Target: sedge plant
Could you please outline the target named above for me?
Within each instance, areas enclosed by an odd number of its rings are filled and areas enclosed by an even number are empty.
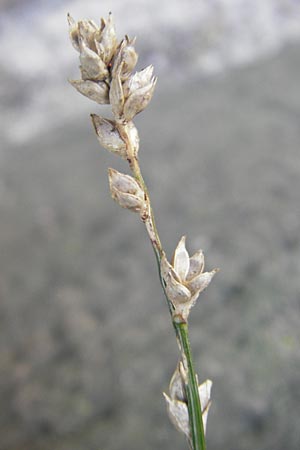
[[[121,207],[136,213],[146,227],[156,258],[161,286],[165,296],[180,352],[180,358],[170,382],[168,394],[164,393],[169,416],[175,427],[185,435],[191,450],[206,450],[205,434],[208,411],[211,403],[210,395],[212,383],[209,379],[199,385],[198,378],[195,372],[189,338],[188,320],[191,309],[195,304],[199,295],[210,283],[217,270],[204,272],[204,257],[202,249],[190,256],[186,248],[186,237],[182,237],[177,245],[172,260],[168,260],[164,250],[156,227],[154,215],[147,187],[143,178],[138,156],[139,146],[139,135],[133,121],[134,117],[145,109],[151,100],[157,80],[153,75],[153,65],[134,72],[138,57],[134,46],[135,40],[126,36],[119,42],[117,38],[111,13],[107,20],[101,19],[99,27],[91,20],[76,21],[68,14],[69,32],[72,44],[79,54],[81,77],[77,80],[68,80],[77,91],[100,105],[109,105],[113,118],[109,119],[95,114],[91,114],[92,123],[101,146],[123,159],[128,165],[130,174],[121,173],[112,168],[107,169],[111,196]]]

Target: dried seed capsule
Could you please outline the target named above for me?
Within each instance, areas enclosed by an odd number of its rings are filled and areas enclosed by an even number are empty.
[[[173,424],[180,432],[184,433],[190,441],[190,434],[189,417],[187,403],[177,400],[170,399],[164,392],[163,394],[167,403],[168,414],[170,419]]]
[[[208,413],[209,409],[211,405],[211,395],[212,381],[208,379],[200,385],[198,387],[199,394],[201,406],[202,414],[202,419],[203,423],[204,433],[206,433],[206,429]]]
[[[171,379],[169,387],[169,391],[171,399],[179,400],[182,401],[186,402],[185,384],[187,375],[183,366],[182,362],[180,361],[177,366],[173,375]]]
[[[105,64],[95,51],[91,50],[86,44],[83,40],[79,40],[80,52],[80,59],[81,65],[80,67],[83,80],[100,80],[98,81],[104,80],[108,77],[109,73],[107,68]]]
[[[190,258],[185,246],[186,237],[184,235],[179,242],[176,248],[173,259],[172,264],[176,273],[178,274],[180,280],[185,280],[190,268]]]
[[[120,206],[124,208],[129,209],[135,212],[139,212],[143,210],[145,206],[144,193],[138,183],[131,176],[123,174],[113,169],[108,169],[109,181],[111,194],[113,198]]]
[[[168,263],[165,257],[162,260],[162,271],[163,277],[166,283],[166,292],[174,306],[174,315],[179,315],[185,320],[187,319],[191,308],[193,307],[200,293],[208,286],[218,269],[214,269],[213,271],[203,273],[204,265],[204,257],[202,251],[200,250],[190,257],[186,249],[185,244],[186,239],[184,235],[180,240],[175,250],[172,262],[172,265]],[[176,288],[180,284],[180,293],[184,293],[183,288],[189,292],[189,297],[185,294],[186,301],[180,301],[180,296],[175,296]],[[165,270],[166,275],[163,274]]]
[[[188,302],[191,298],[191,294],[189,290],[182,284],[181,284],[177,275],[172,267],[167,260],[164,253],[161,262],[161,270],[162,276],[166,284],[166,292],[169,299],[172,303],[176,309],[180,304],[184,304]]]
[[[118,155],[125,159],[126,159],[126,144],[122,139],[116,127],[115,122],[101,117],[91,113],[92,122],[99,141],[102,146],[109,151]]]
[[[114,24],[112,18],[111,12],[106,23],[102,18],[101,27],[95,35],[95,44],[98,50],[99,50],[98,54],[106,64],[109,64],[116,51],[118,45],[116,35]]]
[[[96,51],[96,48],[94,40],[95,33],[97,32],[97,25],[91,20],[83,20],[78,22],[79,40],[81,39],[91,50]]]
[[[113,114],[116,120],[118,120],[122,117],[123,113],[124,101],[124,97],[120,75],[121,70],[122,68],[122,64],[114,74],[112,78],[109,95],[111,105]]]
[[[112,76],[114,76],[115,72],[119,70],[121,64],[122,65],[122,69],[120,73],[120,77],[122,81],[127,79],[137,63],[138,57],[137,53],[135,52],[134,45],[135,39],[129,40],[128,36],[125,37],[121,42],[118,49],[113,61],[112,72]]]
[[[144,86],[137,89],[131,93],[125,102],[124,107],[123,115],[125,120],[128,121],[132,120],[134,117],[136,115],[145,109],[149,103],[153,95],[153,94],[157,80],[157,78],[153,78],[150,83]]]
[[[213,271],[209,272],[200,273],[199,275],[190,280],[187,284],[188,287],[193,295],[197,293],[198,296],[210,283],[213,277],[218,271],[218,269],[214,269]]]
[[[99,104],[109,104],[109,88],[107,84],[103,80],[98,82],[89,80],[69,80],[70,84],[79,92],[85,96],[98,103]]]
[[[183,363],[180,361],[171,379],[169,390],[170,394],[169,398],[165,393],[163,394],[167,402],[168,413],[171,420],[177,429],[185,434],[190,441],[190,431],[189,418],[186,394],[185,393],[186,386],[188,386],[188,376],[187,372],[184,368]],[[199,397],[200,399],[204,433],[206,432],[207,415],[211,404],[211,394],[212,380],[206,380],[205,382],[198,386]],[[196,375],[197,382],[198,384],[198,379]]]
[[[126,36],[127,44],[122,51],[122,57],[121,59],[123,63],[122,74],[121,73],[122,80],[123,80],[127,79],[136,65],[138,59],[138,55],[135,50],[134,46],[135,40],[135,38],[130,41],[128,37],[127,38]]]
[[[203,250],[199,250],[191,257],[190,258],[190,264],[188,273],[185,280],[189,281],[199,274],[203,272],[204,268],[204,255],[202,251]]]
[[[128,98],[130,94],[140,88],[150,84],[153,74],[153,67],[154,66],[150,65],[144,69],[135,73],[128,78],[123,85],[124,95],[127,99]]]
[[[68,14],[67,17],[68,22],[69,26],[69,33],[72,45],[78,52],[80,51],[79,42],[79,34],[78,25],[75,20],[74,20],[70,14]]]

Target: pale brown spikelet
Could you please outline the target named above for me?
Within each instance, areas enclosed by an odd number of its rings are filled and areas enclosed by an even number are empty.
[[[146,108],[152,98],[157,79],[153,75],[153,67],[149,66],[144,69],[132,74],[138,59],[138,55],[134,47],[135,39],[129,39],[128,35],[118,43],[111,13],[106,21],[102,18],[99,28],[92,20],[83,20],[76,22],[68,13],[69,33],[72,44],[79,53],[81,80],[71,80],[70,83],[83,95],[100,104],[110,104],[114,118],[120,124],[130,123],[135,116]]]
[[[109,104],[109,87],[105,81],[98,81],[100,82],[89,80],[85,80],[79,79],[81,80],[69,80],[70,84],[79,92],[85,96],[98,103],[99,104]]]
[[[187,400],[185,391],[188,380],[188,374],[182,362],[180,361],[175,370],[170,382],[169,391],[169,397],[167,394],[163,393],[167,403],[168,413],[171,421],[177,429],[185,434],[189,441],[191,440],[191,436],[189,418]],[[198,386],[199,395],[200,399],[204,432],[206,431],[207,416],[211,403],[211,396],[212,380],[207,380]]]
[[[106,149],[111,152],[120,156],[126,160],[126,144],[122,139],[120,135],[118,130],[117,130],[115,122],[111,120],[103,118],[95,114],[91,114],[92,123],[93,123],[96,134],[101,145]]]
[[[175,250],[171,265],[164,254],[161,261],[161,270],[166,286],[166,291],[174,307],[174,315],[180,315],[183,320],[187,320],[190,310],[195,303],[199,295],[210,283],[213,277],[218,272],[218,268],[208,272],[203,272],[204,268],[204,257],[202,251],[200,250],[190,257],[186,249],[186,239],[184,235],[180,240]]]
[[[110,168],[108,171],[110,189],[112,197],[121,207],[128,209],[135,212],[140,212],[144,209],[145,205],[144,193],[142,189],[134,178],[128,175],[119,172],[115,170]]]

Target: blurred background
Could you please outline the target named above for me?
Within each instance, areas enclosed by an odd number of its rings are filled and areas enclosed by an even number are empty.
[[[77,19],[106,17],[109,11],[113,11],[119,37],[138,35],[139,70],[152,62],[159,79],[152,103],[136,120],[141,140],[140,160],[151,194],[161,237],[170,258],[182,234],[186,234],[190,252],[203,248],[208,268],[222,268],[191,314],[191,338],[199,380],[213,379],[213,404],[208,419],[207,442],[209,450],[300,450],[300,369],[300,263],[299,252],[300,226],[300,89],[300,0],[113,0],[109,1],[49,0],[1,0],[0,5],[0,144],[0,450],[148,450],[156,448],[177,450],[186,448],[185,440],[170,425],[162,395],[177,364],[178,351],[159,283],[153,254],[145,231],[137,216],[121,209],[110,198],[107,180],[107,167],[127,171],[125,164],[99,147],[90,123],[89,112],[106,114],[106,110],[79,95],[67,82],[67,78],[78,78],[78,56],[68,40],[66,17],[68,11]]]

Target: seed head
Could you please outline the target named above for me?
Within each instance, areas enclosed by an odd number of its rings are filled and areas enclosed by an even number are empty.
[[[111,61],[116,51],[118,44],[114,25],[111,12],[106,23],[104,19],[101,19],[101,24],[100,29],[97,30],[94,36],[95,43],[98,53],[106,64],[108,65]]]
[[[124,36],[126,37],[120,43],[113,62],[112,73],[113,77],[115,73],[119,68],[122,64],[122,69],[120,74],[122,81],[126,80],[132,71],[135,67],[138,59],[138,55],[135,50],[134,46],[135,42],[135,38],[130,40],[128,36]]]
[[[87,43],[83,39],[79,39],[80,55],[80,60],[81,64],[80,68],[83,81],[84,80],[105,80],[108,76],[108,69],[105,63],[97,53],[88,47]]]
[[[128,209],[135,212],[142,212],[145,207],[145,198],[144,193],[142,189],[134,178],[128,175],[123,174],[115,170],[110,168],[108,171],[110,189],[112,197],[121,207]]]
[[[137,114],[145,109],[152,97],[157,79],[153,75],[153,67],[150,66],[134,74],[132,73],[138,60],[138,55],[134,48],[135,38],[131,39],[127,36],[118,44],[111,13],[106,21],[102,18],[99,28],[92,20],[82,20],[77,22],[68,14],[69,33],[72,44],[79,53],[81,80],[70,80],[71,84],[83,95],[100,104],[110,103],[115,120],[120,123],[129,123]]]
[[[117,129],[114,121],[103,118],[95,114],[91,114],[91,117],[97,137],[101,145],[106,149],[111,152],[121,156],[122,158],[126,159],[126,144],[122,139]]]
[[[172,262],[170,265],[164,253],[161,262],[161,272],[166,284],[166,292],[174,307],[174,315],[180,315],[185,321],[187,318],[191,308],[195,303],[199,295],[210,283],[213,277],[219,270],[215,269],[210,272],[203,272],[204,268],[204,256],[202,251],[200,250],[190,257],[186,249],[185,242],[186,239],[184,235],[179,242],[175,250]]]
[[[163,393],[164,396],[167,403],[167,408],[169,417],[171,421],[177,430],[183,433],[188,439],[190,442],[190,427],[189,420],[188,407],[186,403],[181,401],[169,398],[167,394]]]
[[[109,104],[109,87],[105,81],[98,81],[100,82],[89,80],[69,80],[70,84],[79,92],[85,96],[98,103],[99,104]]]
[[[185,394],[188,376],[186,370],[180,361],[171,379],[169,390],[169,396],[163,392],[167,405],[168,413],[171,421],[177,429],[185,434],[191,444],[191,435],[189,417],[186,393]],[[206,380],[205,382],[198,386],[199,397],[200,399],[204,432],[206,431],[207,416],[211,403],[211,395],[212,380]]]
[[[140,77],[136,76],[139,72],[132,76],[136,78],[132,82],[128,89],[129,93],[128,97],[125,101],[124,108],[124,117],[127,122],[133,119],[133,117],[145,109],[149,103],[153,95],[153,94],[157,80],[157,78],[146,79],[143,73]],[[147,74],[152,73],[153,69],[147,73]]]

